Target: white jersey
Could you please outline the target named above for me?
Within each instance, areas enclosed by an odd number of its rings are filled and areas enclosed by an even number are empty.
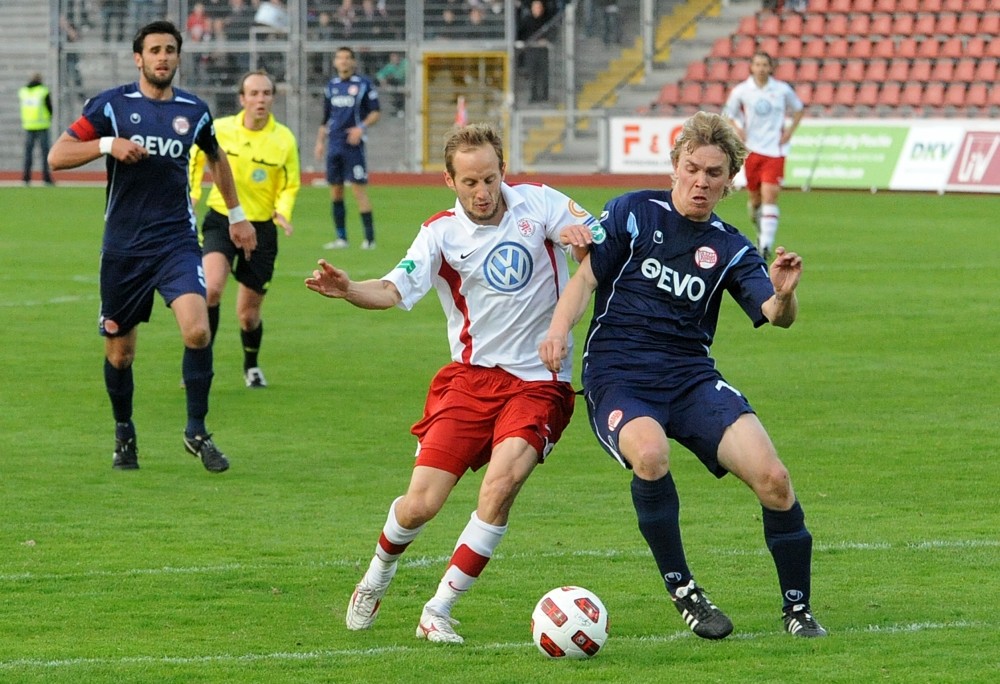
[[[595,219],[565,195],[545,185],[502,183],[501,190],[507,209],[499,226],[478,225],[468,217],[460,204],[425,221],[403,260],[382,279],[394,283],[402,297],[398,307],[409,310],[434,286],[447,317],[452,361],[484,367],[498,367],[525,381],[552,380],[571,382],[572,338],[569,357],[558,374],[551,373],[542,363],[537,350],[547,331],[556,302],[568,280],[567,248],[559,244],[559,233],[564,227],[575,224],[594,225]]]
[[[725,115],[741,123],[746,135],[745,145],[752,152],[771,157],[781,157],[786,156],[780,141],[785,122],[786,114],[800,112],[804,107],[803,103],[789,84],[771,77],[763,87],[757,85],[754,79],[751,75],[744,81],[736,85],[731,92],[724,108]]]

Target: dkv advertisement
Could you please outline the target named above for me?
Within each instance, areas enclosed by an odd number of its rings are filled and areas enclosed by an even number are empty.
[[[785,167],[785,188],[823,188],[884,190],[1000,192],[1000,122],[984,120],[939,119],[933,120],[870,120],[804,119],[793,136]],[[683,118],[618,117],[611,119],[609,140],[611,148],[609,156],[611,173],[672,173],[670,152],[684,122]],[[742,186],[742,173],[734,181]]]

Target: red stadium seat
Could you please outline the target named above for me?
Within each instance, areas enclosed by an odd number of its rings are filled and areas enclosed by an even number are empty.
[[[965,55],[965,50],[962,39],[958,37],[953,37],[945,40],[941,43],[939,53],[939,59],[944,58],[954,60],[959,59]]]
[[[917,58],[917,41],[913,38],[904,38],[896,45],[896,52],[895,56],[900,58],[913,59]]]
[[[938,15],[935,25],[935,34],[941,37],[949,37],[954,36],[958,33],[957,29],[958,23],[958,15],[953,12],[946,12]]]
[[[816,36],[823,37],[826,33],[826,20],[824,14],[807,14],[803,27],[802,34],[810,36]]]
[[[799,63],[796,80],[800,82],[806,82],[815,83],[819,78],[819,68],[820,62],[817,60],[803,60]]]
[[[872,42],[869,38],[865,37],[866,38],[855,38],[850,44],[849,53],[849,57],[855,59],[871,59],[874,49]]]
[[[843,68],[840,62],[835,60],[827,60],[822,63],[819,70],[819,81],[839,82],[842,78]]]
[[[912,82],[904,84],[900,96],[900,106],[914,110],[918,110],[922,108],[924,102],[923,97],[923,88],[922,84]]]
[[[825,58],[827,54],[827,46],[825,41],[820,37],[813,37],[804,44],[802,55],[803,58],[821,60]]]
[[[816,84],[813,90],[811,104],[815,106],[830,107],[834,104],[835,87],[833,83],[821,82]]]
[[[985,56],[986,50],[986,40],[982,37],[976,36],[978,37],[969,38],[965,45],[965,56],[971,58],[979,59]]]
[[[931,59],[935,59],[939,56],[941,44],[936,38],[925,38],[917,45],[917,57]]]
[[[890,37],[886,37],[878,40],[873,47],[872,56],[876,58],[891,59],[895,57],[896,47],[894,40]]]
[[[701,106],[702,94],[702,83],[686,83],[681,86],[678,98],[677,103],[682,105],[697,106]]]
[[[920,0],[919,5],[922,11],[933,13],[938,13],[942,11],[942,0]]]
[[[812,12],[825,14],[830,11],[830,4],[831,0],[811,0],[808,4],[808,9]]]
[[[971,11],[981,13],[986,12],[989,8],[989,4],[990,0],[958,0],[963,6],[966,11]]]
[[[965,83],[953,82],[948,84],[944,94],[944,106],[950,108],[959,109],[966,106],[966,96],[967,92]]]
[[[756,15],[747,15],[742,18],[739,23],[735,34],[752,36],[756,35],[758,31],[758,20]]]
[[[936,23],[936,17],[932,14],[919,14],[915,22],[912,33],[914,35],[927,37],[935,35]]]
[[[865,13],[871,14],[874,10],[875,4],[874,0],[854,0],[851,4],[850,12]]]
[[[787,59],[782,59],[777,65],[773,74],[776,79],[788,82],[795,82],[797,79],[797,65],[795,61]]]
[[[725,103],[727,95],[727,84],[721,83],[710,83],[706,85],[702,94],[702,104],[708,106],[715,108],[721,108]]]
[[[966,0],[944,0],[942,4],[942,11],[961,12],[967,3]]]
[[[802,34],[804,21],[802,15],[797,12],[789,12],[784,15],[781,26],[781,34],[785,36],[797,36]]]
[[[978,29],[980,35],[984,37],[994,37],[1000,34],[1000,14],[995,13],[993,14],[986,14],[981,17]]]
[[[851,16],[846,32],[847,35],[857,37],[868,37],[871,33],[871,15],[867,14],[855,14]]]
[[[840,107],[849,108],[853,108],[855,104],[857,92],[857,87],[855,83],[845,81],[837,85],[835,91],[833,104]]]
[[[846,14],[852,11],[852,0],[830,0],[829,8],[825,11],[829,13],[837,13]],[[859,9],[854,11],[860,11]]]
[[[770,36],[761,39],[757,46],[757,51],[761,51],[769,55],[773,58],[780,54],[780,43],[778,38],[774,36]]]
[[[695,61],[688,64],[684,78],[685,81],[702,81],[706,80],[706,75],[708,70],[704,62],[700,61]]]
[[[661,88],[655,103],[658,108],[667,108],[672,107],[678,103],[679,99],[679,92],[680,88],[678,83],[668,83]]]
[[[953,76],[954,82],[971,83],[975,78],[976,60],[972,58],[962,58],[955,64]]]
[[[848,36],[848,16],[845,14],[833,14],[828,16],[825,24],[826,36]]]
[[[930,80],[933,61],[926,59],[917,59],[912,62],[908,75],[907,80],[916,82],[920,84],[924,84]]]
[[[730,82],[740,82],[747,79],[750,74],[750,65],[748,61],[744,60],[731,65],[730,70]]]
[[[872,15],[869,30],[870,37],[887,37],[892,35],[892,15],[884,13],[881,13]]]
[[[895,59],[890,62],[886,79],[888,81],[903,83],[909,80],[910,62],[905,59]]]
[[[709,82],[717,82],[726,83],[730,80],[731,74],[731,68],[729,62],[725,60],[715,60],[708,67],[705,80]]]
[[[954,62],[949,59],[937,59],[933,64],[930,74],[930,80],[945,83],[951,81],[954,76]]]
[[[850,55],[850,45],[846,38],[835,38],[827,44],[826,59],[847,59]]]
[[[933,108],[940,108],[944,105],[945,83],[935,82],[927,85],[923,93],[923,106]]]
[[[896,0],[876,0],[875,5],[875,12],[882,12],[890,14],[896,12]]]
[[[990,84],[996,84],[998,73],[998,67],[996,59],[984,58],[979,61],[975,70],[974,77],[974,81]]]
[[[901,91],[901,84],[897,82],[891,81],[883,85],[879,92],[879,105],[891,109],[895,109],[900,105]]]
[[[761,17],[758,23],[757,34],[760,36],[771,36],[776,37],[781,34],[781,16],[777,14],[769,14]]]
[[[796,94],[803,103],[808,106],[811,102],[814,88],[813,82],[809,81],[800,81],[794,88]]]
[[[895,12],[900,13],[906,13],[915,14],[920,8],[920,0],[897,0]]]
[[[733,46],[732,57],[746,59],[750,59],[756,50],[756,40],[751,36],[739,36],[736,40]]]
[[[1000,88],[995,84],[993,84],[992,88],[988,89],[986,106],[992,109],[1000,108]]]
[[[803,44],[801,39],[797,37],[788,37],[782,42],[778,53],[779,57],[794,60],[799,60],[802,56],[803,48]]]
[[[732,55],[732,42],[730,37],[722,37],[715,40],[708,57],[717,58],[724,58],[729,59]]]
[[[851,59],[846,62],[843,70],[842,77],[845,81],[849,81],[853,83],[859,83],[865,79],[866,67],[866,61],[862,59]]]
[[[862,84],[858,89],[855,101],[855,105],[862,106],[873,108],[879,104],[879,84],[873,82]]]
[[[966,107],[978,108],[982,109],[987,107],[988,97],[988,86],[984,83],[974,83],[969,86],[965,96],[964,103]]]
[[[904,37],[913,35],[914,31],[914,14],[904,13],[906,14],[895,14],[892,25],[892,34],[898,36]]]
[[[959,17],[956,29],[957,34],[965,36],[975,36],[979,31],[979,26],[980,18],[978,13],[972,12],[962,12]]]
[[[890,63],[885,59],[873,59],[866,62],[866,68],[863,80],[873,82],[879,84],[887,80],[888,64]]]

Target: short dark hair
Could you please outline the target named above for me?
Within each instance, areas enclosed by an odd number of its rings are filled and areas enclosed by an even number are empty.
[[[354,50],[350,47],[345,46],[341,46],[335,50],[335,54],[341,52],[345,52],[349,53],[349,54],[352,59],[356,59],[356,55]]]
[[[154,34],[171,34],[176,40],[178,53],[180,53],[183,40],[182,35],[172,22],[164,20],[159,20],[150,23],[140,28],[135,35],[133,42],[133,53],[137,54],[141,54],[143,50],[144,39],[149,35]]]

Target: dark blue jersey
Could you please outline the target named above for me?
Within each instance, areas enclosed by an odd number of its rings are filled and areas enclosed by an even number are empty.
[[[750,242],[736,229],[713,214],[707,222],[692,221],[680,215],[673,207],[671,193],[664,191],[638,191],[610,200],[600,220],[606,234],[604,241],[590,245],[591,266],[597,281],[593,317],[585,345],[585,374],[628,371],[660,373],[678,365],[678,357],[709,359],[723,294],[728,291],[757,327],[766,322],[760,306],[775,293],[764,262]]]
[[[215,156],[218,147],[208,106],[196,96],[177,88],[173,88],[173,99],[166,101],[152,100],[142,95],[137,83],[106,90],[85,103],[82,117],[70,127],[69,133],[82,141],[108,136],[127,138],[147,149],[150,156],[134,164],[123,164],[108,154],[106,159],[108,176],[103,251],[110,254],[139,256],[159,253],[186,242],[198,245],[196,219],[191,203],[188,172],[190,147],[195,143],[210,156]]]
[[[323,120],[328,130],[328,152],[346,146],[347,130],[360,125],[371,111],[380,111],[378,94],[373,84],[367,77],[356,74],[346,79],[336,76],[329,81],[324,90],[324,103]]]

